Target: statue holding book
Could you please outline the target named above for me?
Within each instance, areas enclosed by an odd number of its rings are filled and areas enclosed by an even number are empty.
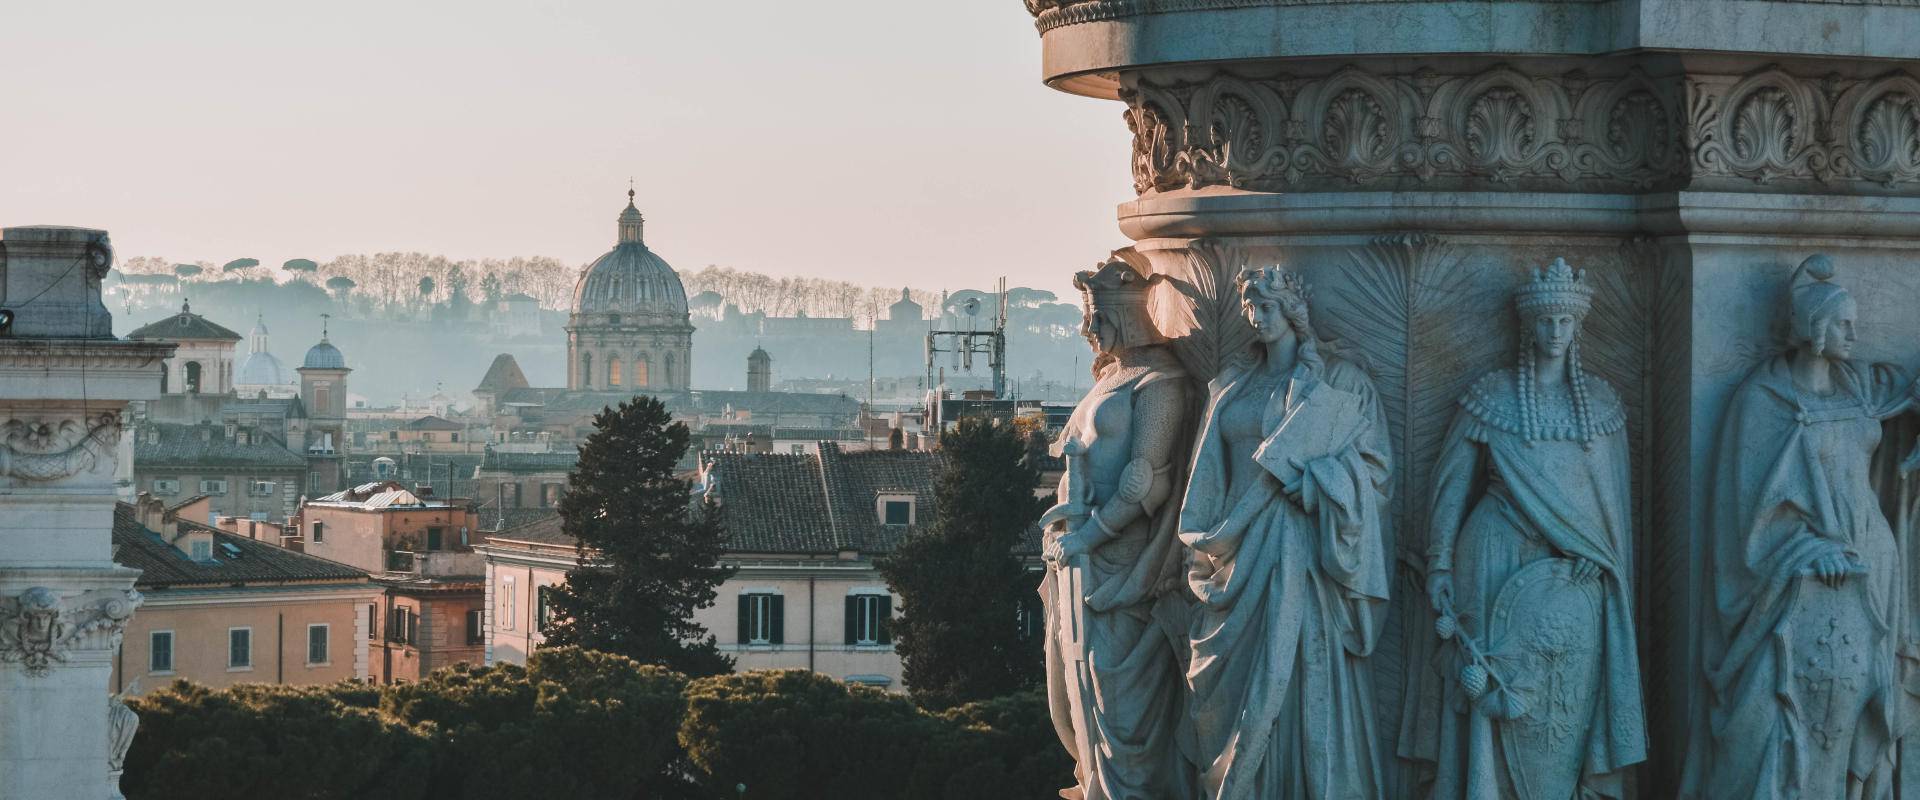
[[[1207,410],[1179,520],[1180,538],[1191,551],[1187,582],[1198,604],[1193,611],[1189,684],[1203,791],[1208,800],[1276,800],[1336,797],[1381,798],[1385,792],[1367,660],[1378,640],[1387,606],[1390,563],[1381,523],[1391,469],[1387,426],[1369,375],[1330,351],[1310,325],[1307,288],[1297,275],[1276,266],[1246,271],[1237,280],[1244,310],[1256,333],[1252,351],[1210,383]]]
[[[1057,452],[1067,463],[1056,505],[1043,516],[1043,554],[1049,566],[1040,590],[1046,610],[1045,658],[1051,714],[1057,734],[1076,762],[1076,784],[1061,795],[1078,800],[1187,800],[1195,790],[1194,768],[1177,741],[1184,717],[1185,600],[1178,584],[1183,553],[1177,541],[1173,505],[1188,450],[1188,376],[1153,323],[1147,304],[1151,280],[1123,261],[1116,259],[1074,278],[1087,303],[1083,330],[1097,352],[1095,382],[1061,433]]]
[[[1581,369],[1580,332],[1594,295],[1583,274],[1557,259],[1518,290],[1515,300],[1521,340],[1518,367],[1485,374],[1461,399],[1433,473],[1427,588],[1441,644],[1435,663],[1438,673],[1417,701],[1427,705],[1403,746],[1403,754],[1432,765],[1434,800],[1622,798],[1629,767],[1646,759],[1645,728],[1631,604],[1631,489],[1625,409],[1607,381]]]

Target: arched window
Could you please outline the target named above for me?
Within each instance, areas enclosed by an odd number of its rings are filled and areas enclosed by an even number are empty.
[[[190,361],[185,364],[185,373],[186,393],[195,394],[200,392],[202,387],[202,366],[197,362]]]
[[[607,369],[608,371],[607,382],[608,387],[617,387],[622,385],[621,361],[617,356],[610,356],[607,361]]]
[[[161,385],[161,393],[166,394],[169,389],[169,371],[163,363],[160,371]]]
[[[582,388],[590,388],[592,385],[592,356],[589,352],[581,355],[581,360],[579,372],[580,378],[580,384]]]
[[[647,356],[643,354],[637,357],[633,364],[633,385],[644,388],[650,386],[649,377],[649,362]]]
[[[667,388],[677,388],[676,377],[676,360],[674,354],[670,353],[666,355],[664,367],[663,382]]]

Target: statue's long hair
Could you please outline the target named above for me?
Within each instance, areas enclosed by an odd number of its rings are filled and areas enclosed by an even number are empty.
[[[1536,345],[1535,325],[1537,315],[1532,320],[1523,316],[1520,322],[1520,345],[1517,383],[1524,438],[1529,445],[1544,437],[1540,424],[1539,395],[1536,385]],[[1584,313],[1576,316],[1576,328],[1565,359],[1566,380],[1570,390],[1579,440],[1587,449],[1592,449],[1596,436],[1586,376],[1581,364],[1581,339],[1584,332]]]
[[[1274,265],[1243,270],[1236,278],[1236,283],[1243,305],[1263,300],[1272,300],[1280,306],[1284,317],[1299,340],[1297,358],[1316,372],[1323,372],[1326,365],[1321,349],[1327,345],[1316,333],[1311,323],[1309,310],[1310,288],[1296,272]]]

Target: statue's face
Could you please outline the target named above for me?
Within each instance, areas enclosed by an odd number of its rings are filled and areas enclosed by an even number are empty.
[[[1549,313],[1536,316],[1534,322],[1534,344],[1537,356],[1545,358],[1560,358],[1567,354],[1578,332],[1579,319],[1570,313]]]
[[[1840,301],[1836,310],[1819,323],[1824,335],[1823,341],[1824,351],[1820,354],[1831,359],[1851,359],[1856,341],[1857,305],[1850,296]]]
[[[1118,333],[1113,325],[1104,319],[1103,315],[1097,311],[1090,311],[1083,318],[1082,334],[1087,340],[1096,352],[1106,353],[1112,350],[1118,337]]]
[[[1263,344],[1279,341],[1293,332],[1279,301],[1275,299],[1254,295],[1243,302],[1243,309],[1248,321],[1255,331],[1256,339]]]

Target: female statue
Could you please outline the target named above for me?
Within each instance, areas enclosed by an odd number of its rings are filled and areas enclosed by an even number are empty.
[[[1845,289],[1832,282],[1836,267],[1825,255],[1814,255],[1795,270],[1786,304],[1790,351],[1760,364],[1734,392],[1721,430],[1709,512],[1711,595],[1702,654],[1709,692],[1703,733],[1696,738],[1687,794],[1713,798],[1889,798],[1893,793],[1892,743],[1901,733],[1907,699],[1896,677],[1896,632],[1904,630],[1905,578],[1898,547],[1871,483],[1870,463],[1881,438],[1881,421],[1909,408],[1916,398],[1909,378],[1893,366],[1852,361],[1858,307]]]
[[[1413,755],[1435,764],[1432,798],[1469,800],[1622,798],[1626,768],[1645,760],[1645,735],[1630,594],[1630,477],[1624,409],[1608,382],[1581,369],[1579,336],[1594,290],[1564,260],[1556,260],[1516,293],[1521,341],[1518,367],[1482,376],[1461,400],[1434,472],[1427,586],[1442,639],[1439,690],[1421,699],[1438,729],[1417,732]]]
[[[1328,352],[1309,324],[1306,290],[1299,277],[1275,266],[1244,272],[1238,282],[1245,313],[1257,336],[1251,358],[1226,369],[1210,386],[1209,404],[1180,518],[1181,539],[1192,551],[1187,582],[1198,600],[1191,626],[1192,650],[1188,676],[1205,796],[1211,800],[1342,798],[1381,798],[1384,790],[1367,660],[1377,641],[1388,598],[1389,564],[1381,517],[1390,471],[1388,432],[1372,383],[1363,371]]]
[[[1068,466],[1059,493],[1060,504],[1048,512],[1043,554],[1050,567],[1041,589],[1046,611],[1046,662],[1051,713],[1057,733],[1076,761],[1077,786],[1063,791],[1063,796],[1091,800],[1184,800],[1193,796],[1194,770],[1175,741],[1184,717],[1182,664],[1173,642],[1184,644],[1185,630],[1167,631],[1155,606],[1181,602],[1167,590],[1177,586],[1181,561],[1170,500],[1177,485],[1177,463],[1184,454],[1188,395],[1186,375],[1146,309],[1150,281],[1121,260],[1075,276],[1087,304],[1083,331],[1098,353],[1095,384],[1076,408],[1059,441]]]

